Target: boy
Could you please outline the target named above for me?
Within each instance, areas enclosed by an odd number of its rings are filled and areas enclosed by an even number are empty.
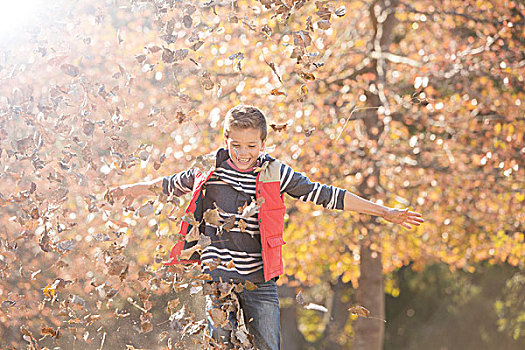
[[[171,264],[201,260],[203,273],[209,273],[214,282],[253,283],[257,288],[234,293],[230,290],[232,296],[239,301],[245,321],[254,337],[256,349],[280,350],[280,332],[279,305],[275,280],[284,272],[281,251],[285,210],[283,199],[284,192],[294,198],[312,202],[328,209],[350,210],[382,217],[388,221],[410,228],[423,222],[420,213],[386,207],[370,202],[343,189],[312,182],[304,175],[264,153],[267,133],[267,123],[263,112],[256,107],[238,104],[227,112],[224,124],[225,146],[203,160],[210,162],[206,167],[201,159],[199,166],[173,175],[146,182],[121,186],[111,190],[113,197],[124,196],[128,203],[138,196],[148,194],[151,187],[162,187],[164,194],[179,196],[192,192],[192,198],[186,213],[196,219],[183,221],[181,228],[181,235],[202,233],[211,239],[211,243],[203,248],[200,257],[190,249],[196,242],[179,241],[173,248],[170,256]],[[235,331],[236,322],[220,322],[224,329],[214,322],[210,316],[214,308],[221,307],[220,298],[207,297],[206,308],[212,337],[228,345],[241,339]],[[192,231],[193,225],[185,221],[191,221],[195,226],[202,221],[197,230]],[[217,213],[220,218],[212,220],[210,214]]]

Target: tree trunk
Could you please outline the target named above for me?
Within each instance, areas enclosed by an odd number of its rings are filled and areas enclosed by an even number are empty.
[[[354,349],[379,350],[383,349],[384,329],[384,321],[385,316],[384,303],[385,305],[381,254],[380,249],[373,251],[370,247],[370,242],[375,242],[380,245],[377,234],[373,228],[367,226],[368,236],[360,240],[360,272],[359,285],[356,296],[358,304],[370,310],[370,316],[375,318],[358,318],[355,323],[355,329]],[[383,106],[388,110],[388,102],[384,90],[387,86],[386,78],[387,62],[382,53],[388,52],[391,43],[396,22],[395,13],[399,0],[374,0],[369,9],[370,17],[374,30],[374,34],[369,44],[375,55],[371,61],[372,71],[376,77],[375,85],[377,89],[366,92],[368,106],[373,108],[366,111],[363,120],[368,141],[371,141],[371,146],[381,147],[380,140],[382,135],[385,131],[386,125],[379,118],[377,107]],[[359,187],[360,194],[369,198],[377,196],[377,189],[380,184],[380,171],[378,161],[368,159],[372,172],[366,176]],[[373,225],[372,220],[367,220],[367,225]]]
[[[306,341],[298,328],[297,315],[297,303],[295,299],[295,288],[284,285],[279,287],[279,298],[281,302],[280,314],[281,324],[281,348],[288,350],[298,350],[305,349],[306,345]]]
[[[369,310],[370,314],[373,318],[359,318],[354,322],[355,330],[354,349],[362,349],[379,350],[383,348],[384,330],[384,322],[380,320],[385,318],[383,279],[381,257],[381,253],[372,251],[365,241],[361,241],[361,257],[359,285],[356,296],[358,305],[363,306]]]
[[[349,315],[348,310],[352,304],[350,296],[352,292],[352,287],[351,283],[343,283],[340,277],[335,285],[332,286],[333,296],[330,308],[330,320],[326,327],[325,331],[320,343],[315,345],[317,349],[321,349],[340,350],[348,348],[349,339],[343,338],[345,325],[346,325]]]

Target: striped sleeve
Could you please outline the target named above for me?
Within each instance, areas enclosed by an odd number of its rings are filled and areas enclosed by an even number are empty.
[[[328,209],[337,209],[342,210],[344,206],[344,198],[346,191],[336,187],[322,184],[315,182],[311,182],[309,178],[305,175],[295,171],[289,166],[285,164],[282,164],[280,174],[280,187],[281,193],[286,193],[292,197],[306,202],[310,201],[317,205],[321,205]]]
[[[164,194],[169,195],[181,196],[192,191],[194,183],[195,175],[195,170],[194,168],[178,173],[164,177],[162,185]]]

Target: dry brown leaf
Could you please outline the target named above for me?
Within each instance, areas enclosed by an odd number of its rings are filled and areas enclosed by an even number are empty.
[[[269,124],[269,126],[275,131],[280,132],[287,129],[287,124],[285,123],[278,124],[274,123]]]
[[[220,221],[221,219],[218,213],[218,209],[209,209],[204,213],[203,218],[204,220],[207,224],[219,227],[222,225]]]
[[[241,232],[246,232],[247,225],[245,221],[241,219],[238,222],[238,226]]]
[[[271,96],[272,95],[277,96],[282,95],[286,96],[286,93],[278,90],[275,88],[270,91]]]
[[[234,217],[233,215],[224,220],[224,223],[222,224],[221,229],[224,230],[228,232],[235,227],[235,216]]]
[[[354,306],[348,309],[351,313],[352,314],[356,315],[359,317],[364,317],[366,318],[370,316],[370,311],[364,307],[359,305],[355,306]]]
[[[244,284],[244,288],[249,291],[253,291],[253,290],[257,289],[257,286],[252,282],[248,280],[246,280]]]

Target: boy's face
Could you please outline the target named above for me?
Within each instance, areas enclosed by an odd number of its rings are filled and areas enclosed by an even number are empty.
[[[241,170],[245,170],[255,166],[259,153],[264,150],[265,140],[261,141],[261,131],[258,129],[250,128],[246,129],[232,128],[230,130],[229,136],[225,141],[230,157],[235,166]]]

